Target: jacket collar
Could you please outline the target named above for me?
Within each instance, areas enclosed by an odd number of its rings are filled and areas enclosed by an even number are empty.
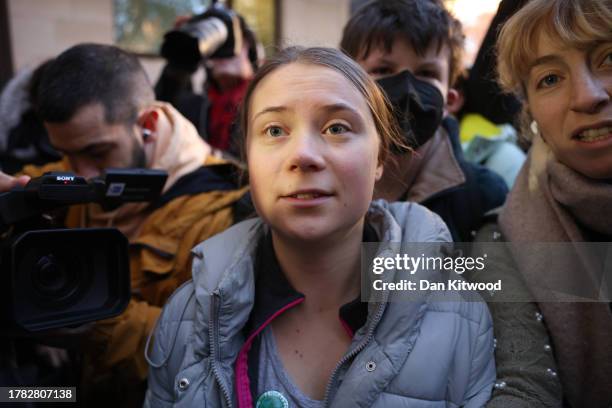
[[[244,331],[247,335],[252,333],[269,320],[274,313],[299,299],[304,298],[304,295],[293,288],[282,271],[273,248],[271,235],[269,231],[261,240],[258,246],[255,261],[255,296],[253,309]],[[342,306],[339,311],[339,317],[350,331],[351,336],[365,323],[367,316],[367,304],[361,302],[360,296],[352,301]],[[363,242],[377,242],[376,233],[370,225],[365,223],[363,238]]]
[[[405,199],[409,201],[422,202],[442,192],[458,186],[466,182],[466,177],[460,166],[455,154],[449,133],[445,128],[441,126],[432,139],[425,144],[420,150],[421,156],[415,159],[421,162],[418,172],[415,179],[406,194]]]
[[[255,304],[255,267],[258,241],[267,233],[268,229],[260,219],[250,219],[237,224],[194,248],[193,277],[197,307],[196,318],[194,325],[194,351],[203,355],[207,353],[210,336],[209,329],[217,330],[217,340],[220,345],[233,344],[237,347],[220,347],[218,359],[230,362],[234,360],[241,344],[245,341],[244,328],[248,323]],[[389,204],[383,201],[372,202],[365,220],[373,229],[381,242],[424,242],[436,239],[450,241],[450,235],[439,227],[440,221],[427,210],[420,208],[416,211],[410,211],[415,204],[405,203]],[[365,325],[368,329],[375,322],[374,313],[384,311],[385,297],[382,303],[369,303],[367,320]],[[391,273],[383,275],[385,281],[393,281],[394,275]],[[419,299],[413,306],[423,303],[426,299]],[[433,224],[439,228],[433,229]]]
[[[224,164],[209,165],[200,167],[194,171],[185,175],[180,178],[165,192],[147,206],[147,211],[153,211],[162,207],[178,197],[186,195],[194,195],[206,192],[215,191],[226,191],[239,189],[238,176],[238,168],[230,163],[222,163]]]

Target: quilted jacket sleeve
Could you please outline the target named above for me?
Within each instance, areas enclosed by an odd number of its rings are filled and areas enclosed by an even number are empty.
[[[491,395],[491,393],[496,377],[495,370],[493,329],[491,317],[485,302],[475,303],[474,306],[478,311],[480,316],[477,336],[475,337],[473,345],[472,361],[472,365],[470,369],[470,379],[464,403],[464,408],[473,408],[485,406]]]
[[[144,406],[152,408],[169,407],[173,405],[175,398],[174,392],[175,384],[175,378],[180,370],[186,348],[191,339],[193,317],[195,310],[193,298],[194,290],[193,282],[189,281],[178,288],[164,308],[150,339],[150,344],[145,353],[149,365],[148,386],[145,398]]]
[[[145,398],[144,407],[157,408],[172,406],[173,400],[173,396],[172,392],[173,386],[173,379],[169,376],[167,368],[162,364],[161,367],[151,366],[149,370],[148,387]],[[168,316],[168,313],[163,313],[152,336],[152,346],[150,350],[146,350],[149,360],[156,365],[160,364],[167,356],[169,350],[168,339],[169,341],[168,328],[171,320]]]

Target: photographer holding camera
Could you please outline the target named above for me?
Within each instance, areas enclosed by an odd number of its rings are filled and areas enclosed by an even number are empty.
[[[231,154],[235,157],[239,157],[235,120],[237,109],[244,96],[247,86],[257,69],[261,58],[256,37],[246,24],[243,18],[232,10],[218,3],[212,5],[207,11],[194,17],[178,20],[175,28],[165,34],[161,52],[167,63],[155,87],[157,99],[171,103],[196,126],[200,134],[212,147]],[[206,80],[203,94],[196,94],[193,89],[191,77],[202,64],[206,70]]]
[[[70,171],[86,178],[96,177],[109,168],[144,168],[165,170],[168,176],[160,197],[151,203],[127,203],[110,212],[95,203],[70,206],[65,219],[65,227],[116,227],[129,239],[132,298],[125,312],[118,317],[97,322],[84,339],[82,386],[79,390],[79,400],[86,406],[135,406],[142,402],[148,365],[143,357],[146,340],[168,296],[183,282],[190,278],[190,249],[201,241],[225,229],[233,223],[238,201],[246,192],[246,188],[239,188],[235,179],[235,167],[211,156],[211,148],[199,136],[193,125],[168,104],[156,101],[150,84],[137,58],[111,45],[82,44],[73,47],[59,55],[45,71],[39,90],[39,114],[44,123],[53,147],[64,154],[63,161],[39,167],[25,166],[23,173],[34,178],[48,171]],[[0,173],[0,192],[29,181],[25,176],[15,178]]]

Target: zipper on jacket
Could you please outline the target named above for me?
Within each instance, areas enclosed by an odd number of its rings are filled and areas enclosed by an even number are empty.
[[[209,324],[209,337],[212,359],[211,365],[214,377],[219,385],[225,400],[227,407],[232,407],[232,402],[229,391],[220,373],[217,363],[220,359],[218,346],[218,318],[217,301],[219,296],[218,292],[213,292],[211,299],[211,308]]]
[[[341,367],[353,358],[367,346],[373,337],[374,331],[378,323],[381,318],[385,308],[385,303],[383,302],[379,307],[373,319],[367,334],[364,340],[350,352],[343,357],[338,363],[333,371],[327,386],[323,406],[328,408],[330,392],[336,380],[337,373]]]

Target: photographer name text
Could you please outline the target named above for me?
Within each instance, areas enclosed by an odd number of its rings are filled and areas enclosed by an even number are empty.
[[[501,291],[502,287],[501,279],[496,282],[470,282],[460,279],[451,279],[444,282],[421,279],[417,281],[405,280],[401,280],[397,282],[385,282],[382,280],[374,280],[372,283],[374,290],[379,291],[445,291],[449,290],[466,291]]]

